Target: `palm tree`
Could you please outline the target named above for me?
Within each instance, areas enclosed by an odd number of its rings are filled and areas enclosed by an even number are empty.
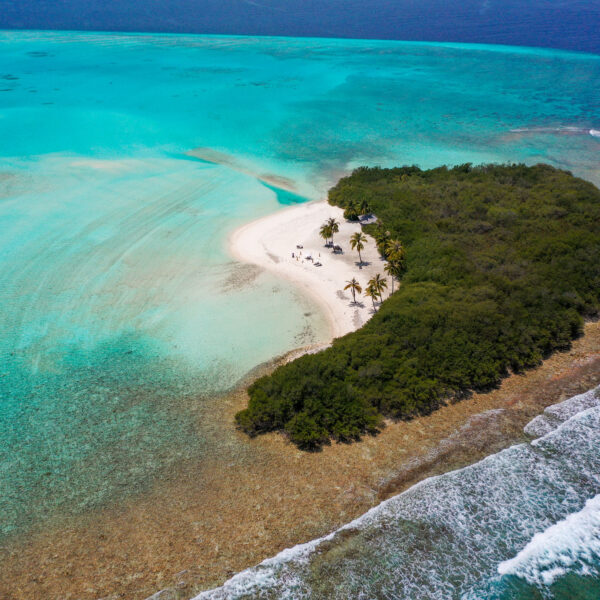
[[[391,277],[392,281],[392,294],[393,290],[394,278],[400,279],[402,275],[406,270],[405,252],[401,242],[394,240],[389,240],[386,245],[387,255],[388,262],[384,268]]]
[[[325,245],[327,245],[329,238],[333,236],[332,235],[330,226],[326,223],[324,223],[321,228],[319,232],[319,234],[325,241]]]
[[[380,301],[382,301],[382,293],[385,288],[387,288],[387,282],[385,278],[382,278],[378,272],[369,282],[369,286],[372,286],[375,291],[376,295],[380,298]]]
[[[362,288],[358,281],[354,278],[351,279],[353,280],[346,281],[347,285],[344,288],[344,290],[348,290],[349,288],[352,292],[353,296],[353,303],[356,304],[356,300],[355,295],[357,292],[358,294],[362,293]]]
[[[350,241],[350,245],[352,249],[356,249],[358,251],[360,264],[362,265],[362,261],[361,252],[364,248],[364,243],[367,242],[367,238],[360,232],[356,232],[351,236]]]
[[[370,281],[365,291],[365,296],[370,297],[372,301],[373,306],[373,310],[375,310],[375,300],[378,296],[377,291],[373,285]]]
[[[384,269],[391,279],[392,284],[391,287],[391,293],[390,295],[394,293],[394,277],[399,279],[402,271],[400,263],[394,260],[391,260],[385,264]]]
[[[339,232],[339,223],[332,217],[333,218],[329,218],[326,224],[330,229],[330,235],[332,243],[333,245],[333,236],[334,234]]]
[[[385,254],[387,258],[394,256],[403,258],[404,254],[404,249],[402,244],[399,240],[387,239],[385,242]]]
[[[355,203],[352,200],[345,209],[343,214],[344,218],[350,221],[359,221],[359,213],[360,215],[359,209]]]
[[[366,199],[362,199],[360,203],[359,208],[360,214],[365,215],[370,214],[371,210],[370,206],[367,200]]]
[[[385,231],[379,222],[375,233],[375,237],[377,245],[378,250],[381,256],[387,259],[387,247],[388,243],[391,238],[391,235],[389,231]]]
[[[394,262],[390,261],[385,263],[385,265],[383,269],[390,277],[392,281],[392,290],[390,294],[390,297],[394,292],[394,277],[396,277],[396,271],[398,267],[398,265]]]

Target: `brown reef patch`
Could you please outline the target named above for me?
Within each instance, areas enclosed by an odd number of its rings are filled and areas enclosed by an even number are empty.
[[[233,574],[283,549],[327,533],[365,512],[375,504],[424,478],[463,466],[523,439],[522,427],[545,407],[600,384],[600,323],[587,323],[585,336],[575,341],[570,351],[555,354],[537,369],[506,379],[498,390],[474,396],[409,422],[391,423],[380,434],[353,445],[333,444],[319,453],[302,453],[277,433],[250,439],[233,428],[233,414],[245,405],[246,395],[242,389],[224,398],[214,399],[209,422],[202,423],[202,433],[209,436],[213,454],[200,463],[184,463],[164,475],[149,493],[124,503],[45,530],[24,540],[14,540],[0,549],[0,596],[3,600],[64,599],[142,599],[163,588],[170,588],[163,600],[190,598],[195,592],[218,585]]]

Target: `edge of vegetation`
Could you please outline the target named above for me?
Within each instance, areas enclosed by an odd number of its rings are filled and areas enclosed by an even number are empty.
[[[329,203],[344,208],[347,218],[355,220],[361,206],[368,205],[377,216],[377,223],[363,226],[363,232],[374,237],[384,257],[393,263],[389,240],[401,241],[402,268],[387,275],[403,279],[364,328],[335,340],[330,348],[317,354],[303,356],[252,383],[248,390],[249,406],[235,415],[238,426],[250,435],[280,430],[302,449],[314,450],[333,440],[348,442],[379,430],[383,418],[408,419],[431,412],[444,403],[464,397],[472,391],[486,391],[498,385],[507,374],[534,367],[556,350],[567,349],[582,330],[583,319],[597,316],[600,305],[600,191],[593,184],[545,164],[529,167],[521,164],[466,166],[422,170],[415,166],[390,169],[360,167],[330,190]]]

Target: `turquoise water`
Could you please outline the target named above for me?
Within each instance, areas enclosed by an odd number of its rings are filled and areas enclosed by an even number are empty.
[[[221,588],[200,594],[195,600],[272,599],[334,599],[505,600],[598,600],[600,592],[600,388],[553,406],[525,428],[534,439],[495,454],[470,467],[429,479],[385,502],[330,536],[286,551],[232,578]]]
[[[498,161],[550,162],[600,184],[600,138],[589,133],[600,128],[600,56],[486,46],[333,40],[19,32],[0,32],[0,490],[0,534],[18,533],[52,518],[80,513],[143,490],[173,463],[211,453],[211,438],[201,425],[206,398],[227,390],[255,365],[301,345],[325,340],[328,331],[319,310],[287,284],[231,260],[226,247],[227,236],[238,225],[292,203],[321,197],[338,176],[357,165],[419,163],[423,168],[443,163]]]

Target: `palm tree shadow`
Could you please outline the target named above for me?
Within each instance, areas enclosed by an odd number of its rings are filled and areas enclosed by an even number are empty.
[[[365,306],[363,302],[359,301],[352,301],[349,306],[353,306],[359,308],[364,308]]]
[[[356,260],[355,265],[358,266],[360,270],[361,268],[362,270],[363,266],[368,266],[372,263],[368,261],[357,261]]]

